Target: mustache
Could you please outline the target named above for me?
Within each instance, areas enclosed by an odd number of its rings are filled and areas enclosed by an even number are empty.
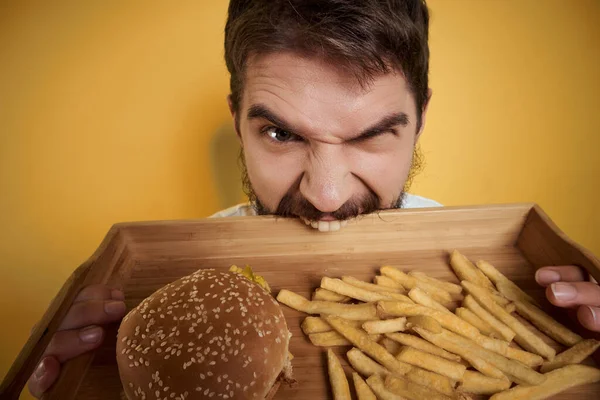
[[[345,203],[334,212],[323,212],[318,209],[301,194],[297,189],[297,184],[283,196],[274,215],[284,217],[301,217],[313,221],[319,220],[326,216],[331,216],[337,220],[345,220],[357,217],[362,214],[368,214],[380,210],[381,203],[379,197],[371,189],[366,195],[359,199],[353,198]]]

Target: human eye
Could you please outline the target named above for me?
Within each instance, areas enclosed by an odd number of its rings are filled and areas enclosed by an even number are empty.
[[[301,141],[302,139],[301,137],[295,134],[289,132],[280,128],[272,126],[268,126],[263,129],[262,133],[273,141],[278,143],[282,143],[296,141]]]

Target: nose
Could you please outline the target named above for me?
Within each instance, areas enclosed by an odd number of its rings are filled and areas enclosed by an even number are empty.
[[[320,211],[325,213],[334,212],[350,199],[352,195],[351,181],[351,172],[343,154],[343,149],[338,145],[325,145],[312,152],[308,157],[303,177],[300,183],[300,192],[312,205]]]

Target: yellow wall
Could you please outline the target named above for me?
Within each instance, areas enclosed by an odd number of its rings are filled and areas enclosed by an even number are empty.
[[[222,34],[227,1],[206,1],[137,3],[73,2],[68,5],[6,6],[0,14],[0,283],[0,320],[12,327],[0,333],[0,377],[5,374],[32,327],[72,270],[92,253],[112,224],[119,221],[205,217],[223,206],[211,169],[210,146],[229,121],[225,99],[229,82],[222,59]],[[599,195],[600,162],[594,156],[600,146],[599,79],[600,53],[600,3],[594,0],[566,2],[558,0],[432,0],[431,79],[434,95],[422,144],[427,163],[413,190],[448,205],[528,201],[537,201],[570,236],[600,255],[600,211],[594,205]]]

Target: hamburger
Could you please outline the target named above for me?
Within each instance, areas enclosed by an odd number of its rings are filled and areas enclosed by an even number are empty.
[[[242,270],[234,266],[227,273],[209,269],[201,269],[161,288],[146,298],[126,315],[118,329],[116,355],[120,377],[127,400],[158,399],[271,399],[282,381],[292,384],[289,344],[290,335],[281,307],[271,295],[267,283],[248,269]]]

